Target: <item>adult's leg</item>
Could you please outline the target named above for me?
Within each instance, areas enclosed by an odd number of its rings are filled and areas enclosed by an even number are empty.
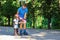
[[[26,23],[24,23],[24,29],[26,29]]]
[[[20,35],[22,35],[22,30],[23,32],[22,28],[22,24],[23,25],[21,21],[20,24]]]
[[[26,21],[25,19],[23,23],[24,25],[24,29],[26,29]]]
[[[26,30],[26,23],[24,23],[24,35],[28,35],[27,31]]]
[[[22,23],[20,23],[20,29],[22,29]]]

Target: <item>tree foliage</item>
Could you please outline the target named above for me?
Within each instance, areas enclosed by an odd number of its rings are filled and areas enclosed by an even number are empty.
[[[31,0],[28,4],[27,6],[29,11],[27,15],[27,21],[28,27],[37,28],[48,28],[48,29],[56,27],[56,28],[59,28],[60,24],[60,19],[59,6],[59,1],[57,0]],[[20,2],[16,0],[1,0],[3,3],[2,5],[1,2],[0,3],[1,4],[0,7],[1,11],[0,9],[0,15],[8,18],[9,22],[10,20],[10,18],[13,17],[17,10],[17,9],[20,5],[19,6]],[[4,1],[5,1],[6,2],[4,2]],[[12,21],[11,20],[11,22],[12,22]],[[58,26],[59,27],[57,27],[57,26]]]
[[[16,14],[17,8],[17,7],[13,5],[13,0],[5,0],[7,1],[3,4],[2,9],[2,15],[8,18],[8,23],[10,26],[10,17],[14,16],[15,12]]]

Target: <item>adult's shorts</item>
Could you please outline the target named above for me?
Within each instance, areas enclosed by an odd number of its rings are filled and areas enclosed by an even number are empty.
[[[26,20],[20,17],[18,18],[20,18],[20,22],[22,22],[26,23]]]

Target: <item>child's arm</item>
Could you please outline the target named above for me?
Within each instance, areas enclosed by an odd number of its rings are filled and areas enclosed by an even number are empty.
[[[14,25],[16,21],[16,20],[14,18],[13,23]]]

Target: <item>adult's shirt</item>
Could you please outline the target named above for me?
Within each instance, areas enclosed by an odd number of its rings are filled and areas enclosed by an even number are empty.
[[[19,17],[24,18],[25,13],[28,13],[28,9],[27,8],[23,9],[21,6],[19,9],[18,7],[18,13]]]

